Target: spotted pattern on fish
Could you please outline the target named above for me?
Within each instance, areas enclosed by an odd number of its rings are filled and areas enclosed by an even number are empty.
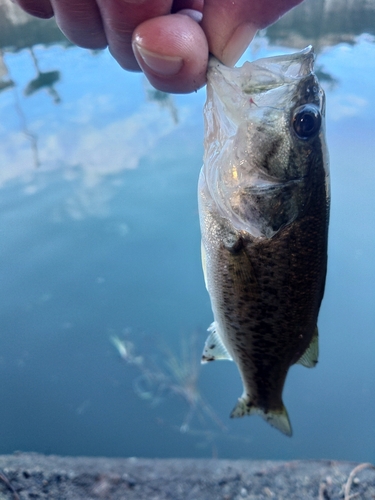
[[[327,216],[327,204],[325,198],[320,194],[323,178],[315,180],[315,189],[311,191],[315,203],[310,203],[307,213],[269,240],[258,240],[248,235],[240,234],[241,249],[236,253],[227,249],[224,245],[217,249],[219,267],[216,276],[221,277],[220,296],[216,297],[217,302],[223,304],[223,314],[229,333],[234,343],[233,348],[245,378],[252,381],[248,391],[251,395],[253,403],[266,411],[280,406],[281,394],[288,368],[298,360],[310,343],[316,324],[316,319],[323,293],[325,277],[325,269],[320,269],[327,250],[327,227],[321,225],[321,219]],[[252,276],[244,282],[241,278],[241,270],[247,267],[251,261]],[[226,220],[212,220],[217,231],[222,231],[226,225]]]
[[[285,109],[264,106],[263,119],[259,123],[250,119],[246,136],[239,128],[239,133],[250,141],[246,148],[237,150],[251,152],[251,161],[240,161],[236,156],[233,161],[238,163],[236,176],[241,175],[238,190],[216,204],[212,179],[223,179],[225,189],[231,186],[231,177],[212,177],[207,167],[202,170],[199,191],[202,240],[206,255],[206,280],[214,314],[217,333],[232,359],[237,363],[245,391],[231,415],[236,416],[257,412],[287,435],[291,434],[290,424],[282,400],[282,391],[289,368],[304,356],[304,366],[314,366],[317,361],[317,319],[323,295],[326,274],[329,201],[327,182],[327,162],[324,153],[324,134],[320,133],[308,140],[297,140],[289,131],[293,110],[307,103],[314,104],[324,115],[324,98],[316,78],[311,72],[291,89]],[[237,226],[238,220],[254,222],[261,235]],[[254,172],[260,175],[258,183],[244,184],[243,179],[254,177]],[[204,361],[216,359],[214,355],[204,352]],[[207,349],[215,351],[215,343],[206,344]],[[227,215],[225,210],[232,210],[234,219]],[[213,116],[212,127],[217,126]]]

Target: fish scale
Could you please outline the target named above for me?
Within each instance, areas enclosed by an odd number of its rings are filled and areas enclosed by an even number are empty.
[[[228,69],[213,60],[208,75],[208,102],[206,108],[206,153],[199,183],[199,204],[202,238],[202,259],[206,284],[210,296],[214,319],[203,353],[202,362],[218,359],[230,359],[236,362],[243,383],[244,391],[231,415],[235,417],[256,413],[288,436],[292,433],[288,415],[282,401],[282,393],[289,367],[298,361],[309,368],[316,365],[318,353],[317,319],[323,294],[326,273],[329,206],[328,162],[324,136],[324,95],[312,70],[313,60],[312,47],[299,53],[256,61],[243,68]],[[261,80],[258,102],[262,101],[262,106],[252,106],[256,99],[248,99],[247,86],[250,78],[252,92],[256,91],[257,78]],[[310,136],[301,138],[292,127],[299,132],[307,130]]]

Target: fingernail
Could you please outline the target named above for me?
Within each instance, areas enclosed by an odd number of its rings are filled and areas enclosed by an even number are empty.
[[[172,76],[177,74],[181,69],[183,65],[183,59],[178,56],[163,56],[147,50],[142,47],[135,41],[133,44],[133,50],[139,64],[142,67],[146,66],[154,73],[161,76]]]
[[[195,22],[199,23],[202,21],[203,15],[200,11],[192,9],[183,9],[175,13],[180,14],[186,15],[195,21]]]
[[[229,66],[233,66],[238,60],[247,48],[250,43],[254,37],[257,31],[256,25],[249,23],[244,23],[238,27],[235,31],[224,49],[222,53],[221,62]]]

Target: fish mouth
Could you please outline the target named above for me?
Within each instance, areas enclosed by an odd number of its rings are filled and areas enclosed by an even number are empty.
[[[295,83],[313,73],[313,67],[315,56],[313,47],[310,45],[301,51],[290,54],[264,58],[259,59],[252,62],[245,62],[242,67],[231,68],[224,65],[213,56],[209,59],[208,75],[208,79],[220,94],[227,85],[246,94],[262,93],[282,86],[289,83]]]

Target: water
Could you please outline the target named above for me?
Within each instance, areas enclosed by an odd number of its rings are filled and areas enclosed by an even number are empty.
[[[318,367],[311,371],[297,365],[290,370],[283,396],[295,431],[292,439],[286,438],[256,417],[230,421],[229,414],[242,390],[235,364],[223,362],[200,367],[199,360],[212,314],[201,271],[196,186],[202,159],[204,89],[190,96],[163,96],[148,86],[142,75],[124,73],[106,52],[92,53],[61,42],[42,46],[36,38],[32,46],[3,49],[2,82],[14,81],[0,92],[0,430],[0,454],[17,450],[76,455],[176,457],[265,458],[273,459],[322,458],[375,461],[375,365],[374,360],[375,298],[375,223],[374,114],[375,42],[372,34],[351,33],[311,35],[318,47],[317,67],[327,94],[327,132],[331,158],[332,198],[327,286],[319,320],[321,354]],[[287,18],[258,38],[242,60],[294,51],[312,41],[297,34],[294,42],[282,35]],[[112,342],[114,336],[125,342],[128,357],[122,359]]]

